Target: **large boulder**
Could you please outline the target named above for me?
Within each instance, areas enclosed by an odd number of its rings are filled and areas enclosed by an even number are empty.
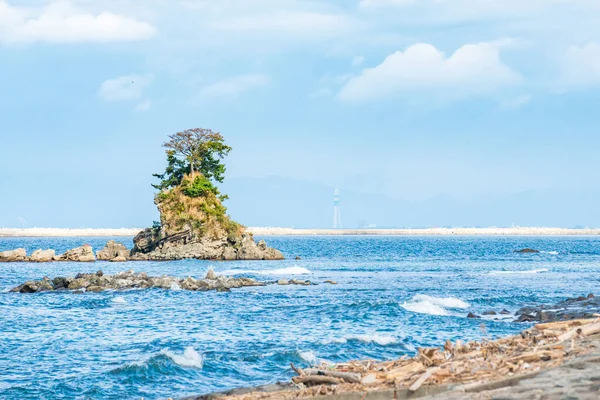
[[[41,249],[33,252],[29,259],[29,261],[34,262],[48,262],[53,261],[56,255],[55,250],[50,249],[46,250],[41,250]]]
[[[117,258],[122,258],[127,259],[131,251],[125,247],[126,246],[121,243],[116,242],[112,240],[106,244],[104,248],[96,253],[97,260],[108,261],[112,261]]]
[[[54,258],[58,261],[86,262],[92,262],[96,261],[93,251],[92,247],[87,244],[86,245],[73,249],[69,250],[62,255],[56,257]]]
[[[25,249],[21,248],[18,249],[1,252],[0,253],[0,262],[13,262],[26,261],[27,259],[27,254]]]

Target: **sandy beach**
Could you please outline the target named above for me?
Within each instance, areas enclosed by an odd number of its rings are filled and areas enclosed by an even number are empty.
[[[27,228],[23,229],[5,228],[0,228],[0,237],[102,237],[125,236],[134,236],[142,230],[138,228],[99,229],[80,229],[58,228]]]
[[[366,235],[431,236],[461,235],[466,236],[575,236],[600,235],[600,228],[593,228],[575,229],[546,227],[476,228],[426,228],[404,229],[302,229],[271,227],[248,227],[249,231],[258,236],[301,236],[324,235],[328,236],[345,235]],[[142,230],[141,228],[76,229],[64,228],[26,228],[22,229],[8,228],[0,228],[0,237],[97,237],[134,236]]]
[[[275,236],[280,235],[388,235],[411,236],[459,235],[472,236],[565,236],[580,235],[600,235],[600,229],[589,228],[579,229],[554,228],[550,227],[522,227],[500,228],[493,227],[487,228],[426,228],[404,229],[300,229],[268,227],[251,227],[250,230],[256,235],[267,236],[271,235]]]

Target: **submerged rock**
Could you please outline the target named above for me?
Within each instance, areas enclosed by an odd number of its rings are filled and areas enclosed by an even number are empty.
[[[469,312],[467,316],[467,318],[474,319],[481,319],[481,317],[471,312]]]
[[[533,249],[529,248],[524,248],[526,249],[516,250],[513,252],[518,253],[540,253],[540,251],[538,250]]]
[[[600,313],[600,298],[596,298],[592,293],[586,297],[582,296],[575,298],[571,298],[552,305],[529,306],[523,307],[516,312],[516,322],[550,322],[574,319],[582,319],[593,318],[596,314]]]
[[[96,253],[97,260],[110,261],[115,261],[115,259],[119,259],[118,262],[122,259],[126,260],[130,254],[130,250],[126,248],[123,244],[111,240],[106,244],[104,248]]]
[[[263,286],[267,284],[248,278],[236,278],[216,275],[211,279],[198,280],[192,277],[181,279],[167,276],[159,277],[150,277],[145,273],[135,273],[132,269],[112,275],[105,275],[100,273],[86,274],[77,274],[75,278],[65,277],[57,277],[51,280],[46,277],[39,281],[29,281],[12,289],[11,292],[28,293],[68,289],[74,291],[100,292],[106,290],[142,289],[146,288],[179,289],[194,291],[203,291],[212,290],[221,291],[250,286]]]
[[[0,262],[14,262],[27,261],[27,253],[25,249],[21,248],[18,249],[1,252],[0,253]]]

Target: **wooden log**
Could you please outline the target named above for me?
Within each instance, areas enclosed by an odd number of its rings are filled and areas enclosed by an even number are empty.
[[[333,377],[318,375],[306,375],[302,376],[297,376],[291,379],[296,384],[300,383],[316,385],[329,384],[338,384],[343,382],[341,380]]]
[[[423,374],[409,387],[409,391],[414,392],[418,390],[426,380],[430,378],[438,369],[438,367],[434,367],[429,369]]]
[[[303,376],[307,374],[302,370],[303,369],[297,367],[292,363],[290,363],[291,368],[300,376]]]
[[[336,378],[342,379],[347,382],[352,383],[361,383],[361,377],[359,374],[346,372],[342,372],[334,370],[325,370],[313,368],[303,370],[306,375],[312,376],[316,375],[325,376],[330,376]]]
[[[570,327],[575,326],[580,326],[590,324],[598,321],[596,317],[591,319],[577,319],[565,321],[561,321],[545,323],[541,323],[534,325],[536,329],[541,331],[547,329],[558,329]]]
[[[413,362],[398,368],[393,369],[389,371],[386,375],[386,380],[395,380],[395,379],[409,374],[413,374],[425,368],[421,362],[417,361],[413,361]]]
[[[587,336],[595,334],[600,332],[600,321],[592,324],[587,325],[573,329],[567,332],[562,335],[558,336],[558,343],[560,343],[571,339],[577,336]]]

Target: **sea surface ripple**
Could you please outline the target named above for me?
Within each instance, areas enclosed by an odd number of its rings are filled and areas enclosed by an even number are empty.
[[[160,263],[142,262],[118,264],[100,262],[89,264],[63,263],[38,264],[0,263],[0,399],[165,399],[268,383],[291,378],[290,361],[303,366],[321,362],[339,362],[352,359],[390,359],[413,353],[419,346],[439,346],[447,339],[471,339],[492,338],[520,331],[525,326],[505,320],[473,320],[465,318],[468,312],[481,313],[487,309],[515,311],[523,305],[555,302],[570,297],[599,291],[600,237],[349,237],[267,237],[268,244],[285,252],[287,261],[210,262],[193,260]],[[172,290],[146,290],[77,294],[61,292],[26,295],[7,292],[26,280],[69,275],[101,269],[108,274],[130,269],[156,275],[202,278],[210,266],[218,273],[253,277],[262,280],[298,277],[316,282],[333,279],[338,285],[252,287],[225,293]],[[30,252],[39,248],[54,248],[59,252],[87,243],[100,250],[109,238],[0,238],[0,251],[24,246]],[[544,251],[539,254],[514,254],[513,250],[529,247]],[[132,238],[119,238],[127,244]]]

